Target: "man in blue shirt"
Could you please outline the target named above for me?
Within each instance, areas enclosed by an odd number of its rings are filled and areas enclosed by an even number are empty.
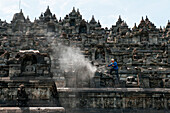
[[[107,65],[107,67],[113,66],[112,67],[110,71],[110,75],[112,75],[112,72],[115,71],[115,74],[117,78],[118,82],[119,82],[118,67],[117,62],[113,59],[111,59],[111,64]]]

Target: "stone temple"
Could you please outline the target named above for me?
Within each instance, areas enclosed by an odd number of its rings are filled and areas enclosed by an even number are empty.
[[[3,113],[114,113],[137,113],[135,112],[141,113],[145,112],[154,113],[168,113],[170,110],[170,20],[164,28],[158,28],[151,22],[147,16],[140,21],[139,25],[135,24],[133,28],[129,28],[125,21],[120,16],[115,24],[110,29],[102,27],[99,21],[96,21],[94,15],[89,22],[83,19],[81,14],[78,9],[73,8],[71,12],[62,19],[57,17],[51,12],[49,7],[47,7],[46,11],[39,16],[39,18],[31,22],[28,17],[25,17],[22,10],[18,13],[14,14],[12,21],[10,23],[0,20],[0,112]],[[88,69],[85,67],[80,70],[72,69],[71,71],[63,70],[61,66],[60,53],[64,53],[64,47],[78,48],[83,57],[89,61],[89,64],[96,68],[96,69],[92,76],[86,76],[86,80],[81,79],[82,72],[85,76]],[[120,83],[116,83],[116,76],[108,74],[109,68],[105,66],[108,64],[113,57],[118,64],[119,68]],[[62,65],[68,66],[71,68],[73,64],[68,64],[64,61]]]

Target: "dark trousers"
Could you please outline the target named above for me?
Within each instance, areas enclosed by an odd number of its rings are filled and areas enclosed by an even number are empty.
[[[119,83],[119,79],[118,70],[115,70],[113,67],[110,71],[110,75],[112,75],[112,72],[115,71],[116,78]]]

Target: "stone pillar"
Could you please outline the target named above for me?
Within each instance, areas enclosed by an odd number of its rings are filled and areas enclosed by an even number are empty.
[[[97,88],[101,87],[100,86],[100,76],[95,76],[94,79],[96,89]]]
[[[145,97],[144,99],[143,97],[143,109],[147,108],[146,107]]]
[[[152,98],[152,107],[154,110],[155,106],[155,101],[153,96]]]
[[[126,98],[123,98],[123,109],[127,108],[126,107]]]
[[[116,105],[116,97],[114,97],[114,108],[118,107]]]
[[[170,44],[168,44],[168,63],[170,63]]]
[[[9,77],[18,76],[21,72],[21,68],[20,70],[21,66],[20,64],[10,64],[9,67]]]
[[[164,105],[165,109],[168,109],[167,102],[167,98],[164,98]]]
[[[101,99],[102,108],[104,108],[104,103],[105,105],[104,101],[103,96]]]
[[[95,60],[95,50],[93,50],[92,53],[92,61]]]

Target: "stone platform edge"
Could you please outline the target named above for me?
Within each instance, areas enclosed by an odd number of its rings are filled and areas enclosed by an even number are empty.
[[[65,113],[65,109],[62,107],[0,107],[0,113]]]
[[[132,92],[147,93],[170,93],[170,88],[62,88],[61,87],[57,88],[57,91],[60,92],[89,92],[93,93],[98,92]]]

